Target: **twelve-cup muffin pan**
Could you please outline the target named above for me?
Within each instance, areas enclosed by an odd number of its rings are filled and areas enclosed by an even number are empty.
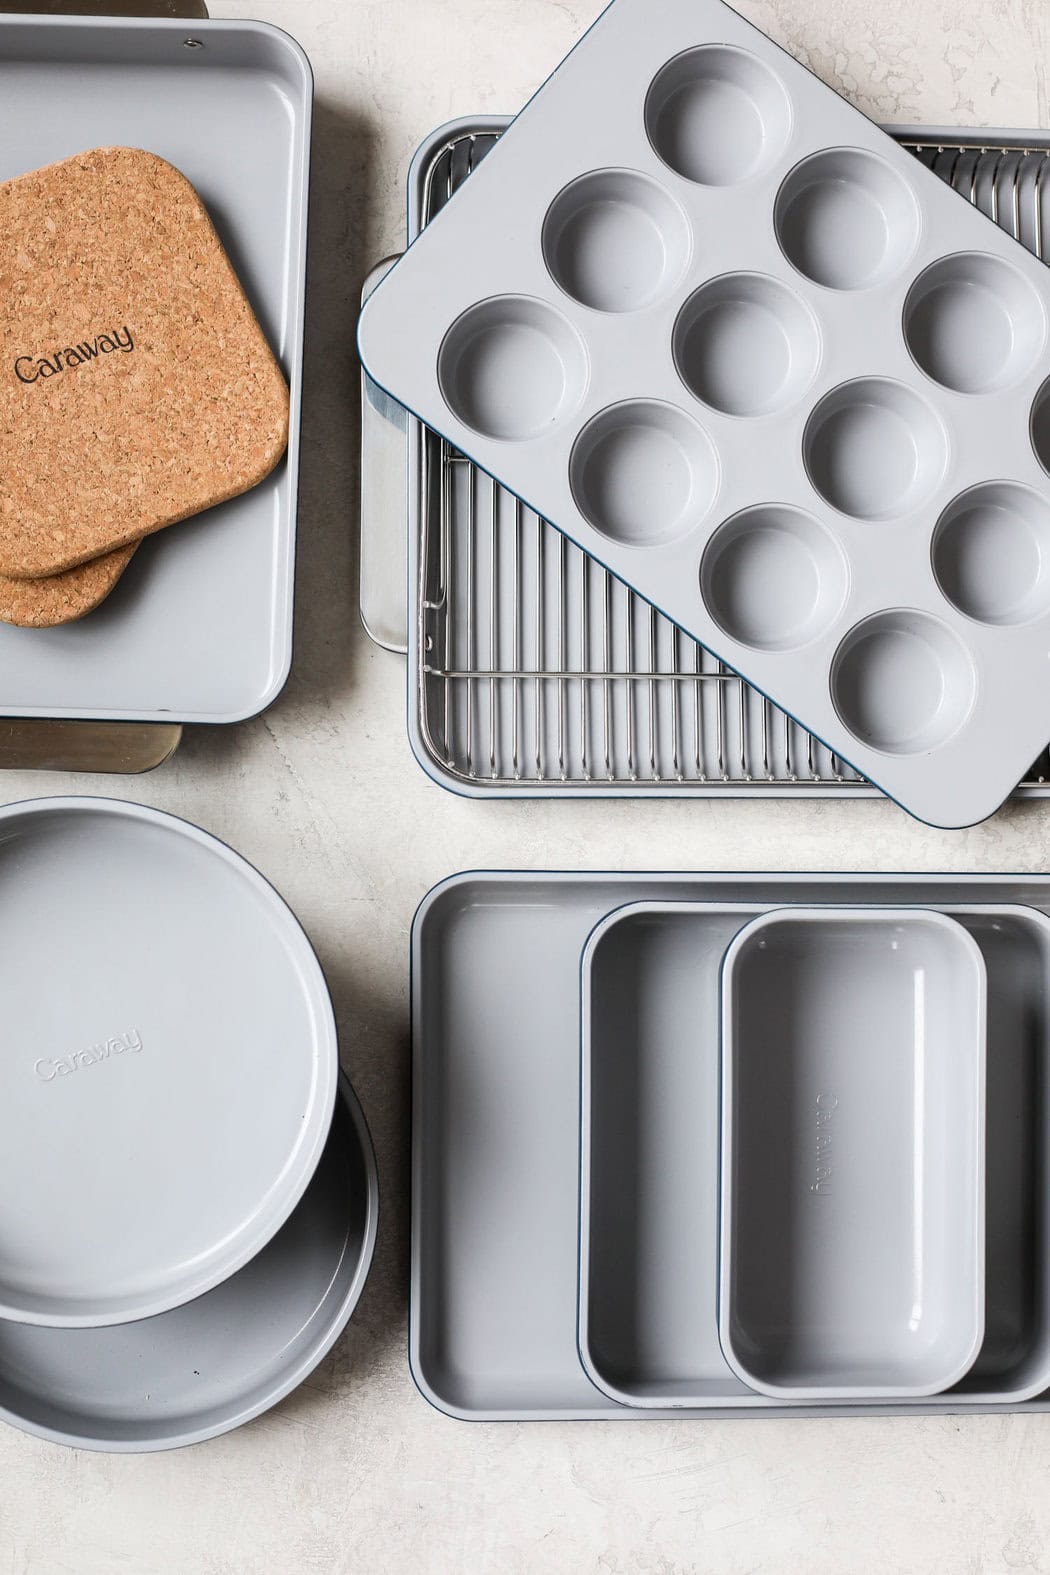
[[[824,739],[836,752],[918,816],[940,825],[972,824],[1000,804],[1050,735],[1050,694],[1043,679],[1050,633],[1050,396],[1041,371],[1050,300],[1045,268],[864,118],[718,0],[671,0],[654,11],[640,0],[616,0],[372,296],[360,320],[361,354],[373,379]]]

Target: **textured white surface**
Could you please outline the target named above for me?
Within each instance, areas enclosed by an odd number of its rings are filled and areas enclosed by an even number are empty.
[[[686,1571],[821,1575],[915,1572],[978,1575],[1050,1570],[1050,1417],[858,1421],[468,1426],[443,1419],[417,1396],[406,1368],[407,931],[417,899],[443,874],[467,866],[730,868],[1046,869],[1050,805],[1013,806],[969,833],[933,833],[886,803],[475,803],[443,794],[413,763],[405,737],[402,664],[368,645],[356,618],[356,374],[352,346],[359,282],[370,263],[402,242],[405,174],[413,147],[435,125],[457,113],[515,110],[599,10],[593,0],[216,0],[215,13],[259,16],[295,32],[315,63],[317,94],[296,662],[289,688],[266,718],[226,731],[193,731],[171,765],[113,789],[183,814],[229,840],[280,886],[317,944],[336,996],[345,1057],[378,1144],[384,1207],[375,1270],[348,1336],[299,1395],[240,1433],[176,1455],[128,1459],[74,1454],[7,1432],[0,1436],[0,1569],[7,1575],[410,1575],[685,1575]],[[1050,124],[1050,9],[1043,0],[744,0],[740,8],[880,119],[1018,125]],[[10,776],[1,784],[8,799],[65,790],[107,792],[103,779]]]

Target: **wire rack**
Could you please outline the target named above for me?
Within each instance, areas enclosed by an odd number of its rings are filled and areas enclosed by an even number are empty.
[[[422,431],[417,650],[420,739],[442,776],[471,790],[642,791],[865,795],[876,791],[829,749],[436,434]],[[907,149],[1042,259],[1050,152],[1018,142],[991,145],[954,137],[941,140],[901,140]],[[423,177],[422,220],[429,222],[495,144],[499,132],[468,130],[437,149]],[[1045,751],[1018,790],[1023,793],[1046,791],[1050,761]]]

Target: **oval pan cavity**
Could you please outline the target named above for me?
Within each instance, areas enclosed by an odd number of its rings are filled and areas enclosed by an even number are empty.
[[[758,416],[779,412],[797,402],[813,382],[820,360],[820,335],[815,318],[803,301],[790,289],[770,277],[754,274],[726,274],[700,287],[682,306],[673,332],[673,354],[678,373],[689,392],[705,404],[727,415]]]
[[[871,616],[854,627],[839,645],[831,669],[831,693],[837,714],[848,731],[874,750],[896,754],[926,753],[942,745],[966,723],[976,695],[976,676],[971,656],[957,636],[940,619],[916,610],[894,609]]]
[[[1020,272],[1001,259],[985,253],[957,253],[932,264],[917,278],[906,299],[903,320],[905,338],[914,361],[932,380],[953,391],[968,394],[988,394],[1013,385],[1027,375],[1041,355],[1046,339],[1046,317],[1036,292]]]
[[[542,250],[549,274],[565,293],[583,305],[603,312],[627,312],[640,310],[674,291],[689,261],[692,235],[685,214],[669,193],[654,180],[630,170],[603,169],[579,177],[562,190],[548,209],[542,232]]]
[[[548,303],[526,296],[502,296],[487,299],[467,309],[448,330],[438,355],[438,379],[444,399],[458,420],[488,438],[510,441],[535,440],[576,409],[586,389],[588,375],[587,356],[578,334],[564,316]]]
[[[803,441],[804,462],[813,487],[829,505],[854,518],[878,522],[900,517],[927,504],[942,480],[948,463],[948,436],[932,406],[910,387],[885,378],[864,378],[840,386],[821,399],[808,420]]]
[[[671,59],[652,80],[645,102],[645,125],[649,140],[658,157],[678,174],[695,183],[712,186],[730,185],[755,176],[770,167],[784,150],[792,125],[790,101],[779,79],[770,68],[747,51],[723,45],[710,45],[688,50]]]
[[[742,512],[719,527],[704,552],[700,575],[701,593],[712,617],[731,639],[756,650],[796,650],[813,642],[832,627],[840,615],[848,591],[849,573],[845,556],[831,533],[813,517],[787,505],[769,504]]]
[[[677,407],[657,401],[635,401],[611,406],[592,419],[577,438],[570,459],[570,484],[576,505],[597,531],[624,545],[651,546],[675,541],[693,530],[710,511],[718,488],[718,462],[712,444],[701,427]]]
[[[920,230],[919,208],[907,182],[883,158],[861,149],[843,148],[818,152],[795,167],[784,180],[775,202],[774,219],[778,243],[790,263],[803,275],[817,284],[836,290],[859,290],[886,284],[904,269],[916,247]]]

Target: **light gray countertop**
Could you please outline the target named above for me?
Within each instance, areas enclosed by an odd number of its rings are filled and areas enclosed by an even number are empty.
[[[0,1568],[8,1575],[410,1575],[682,1575],[688,1571],[820,1575],[895,1571],[991,1575],[1050,1569],[1050,1419],[1043,1416],[808,1422],[466,1425],[433,1412],[415,1391],[407,1368],[408,930],[417,900],[441,877],[462,867],[1035,870],[1048,867],[1050,805],[1013,805],[968,833],[932,832],[886,802],[472,802],[442,792],[416,766],[406,741],[403,663],[368,644],[356,613],[357,401],[354,324],[361,281],[372,262],[402,244],[406,166],[421,137],[454,114],[516,110],[601,9],[592,0],[213,0],[214,14],[258,17],[289,29],[309,52],[317,76],[295,668],[287,690],[266,716],[233,729],[191,729],[174,761],[143,779],[6,775],[7,799],[64,791],[113,792],[175,811],[223,837],[259,866],[292,903],[317,946],[335,994],[346,1066],[362,1100],[379,1152],[383,1210],[375,1269],[350,1331],[302,1391],[248,1428],[194,1449],[147,1458],[77,1454],[4,1430],[0,1435]],[[1040,0],[742,0],[738,7],[881,121],[1030,126],[1050,124],[1050,6]]]

